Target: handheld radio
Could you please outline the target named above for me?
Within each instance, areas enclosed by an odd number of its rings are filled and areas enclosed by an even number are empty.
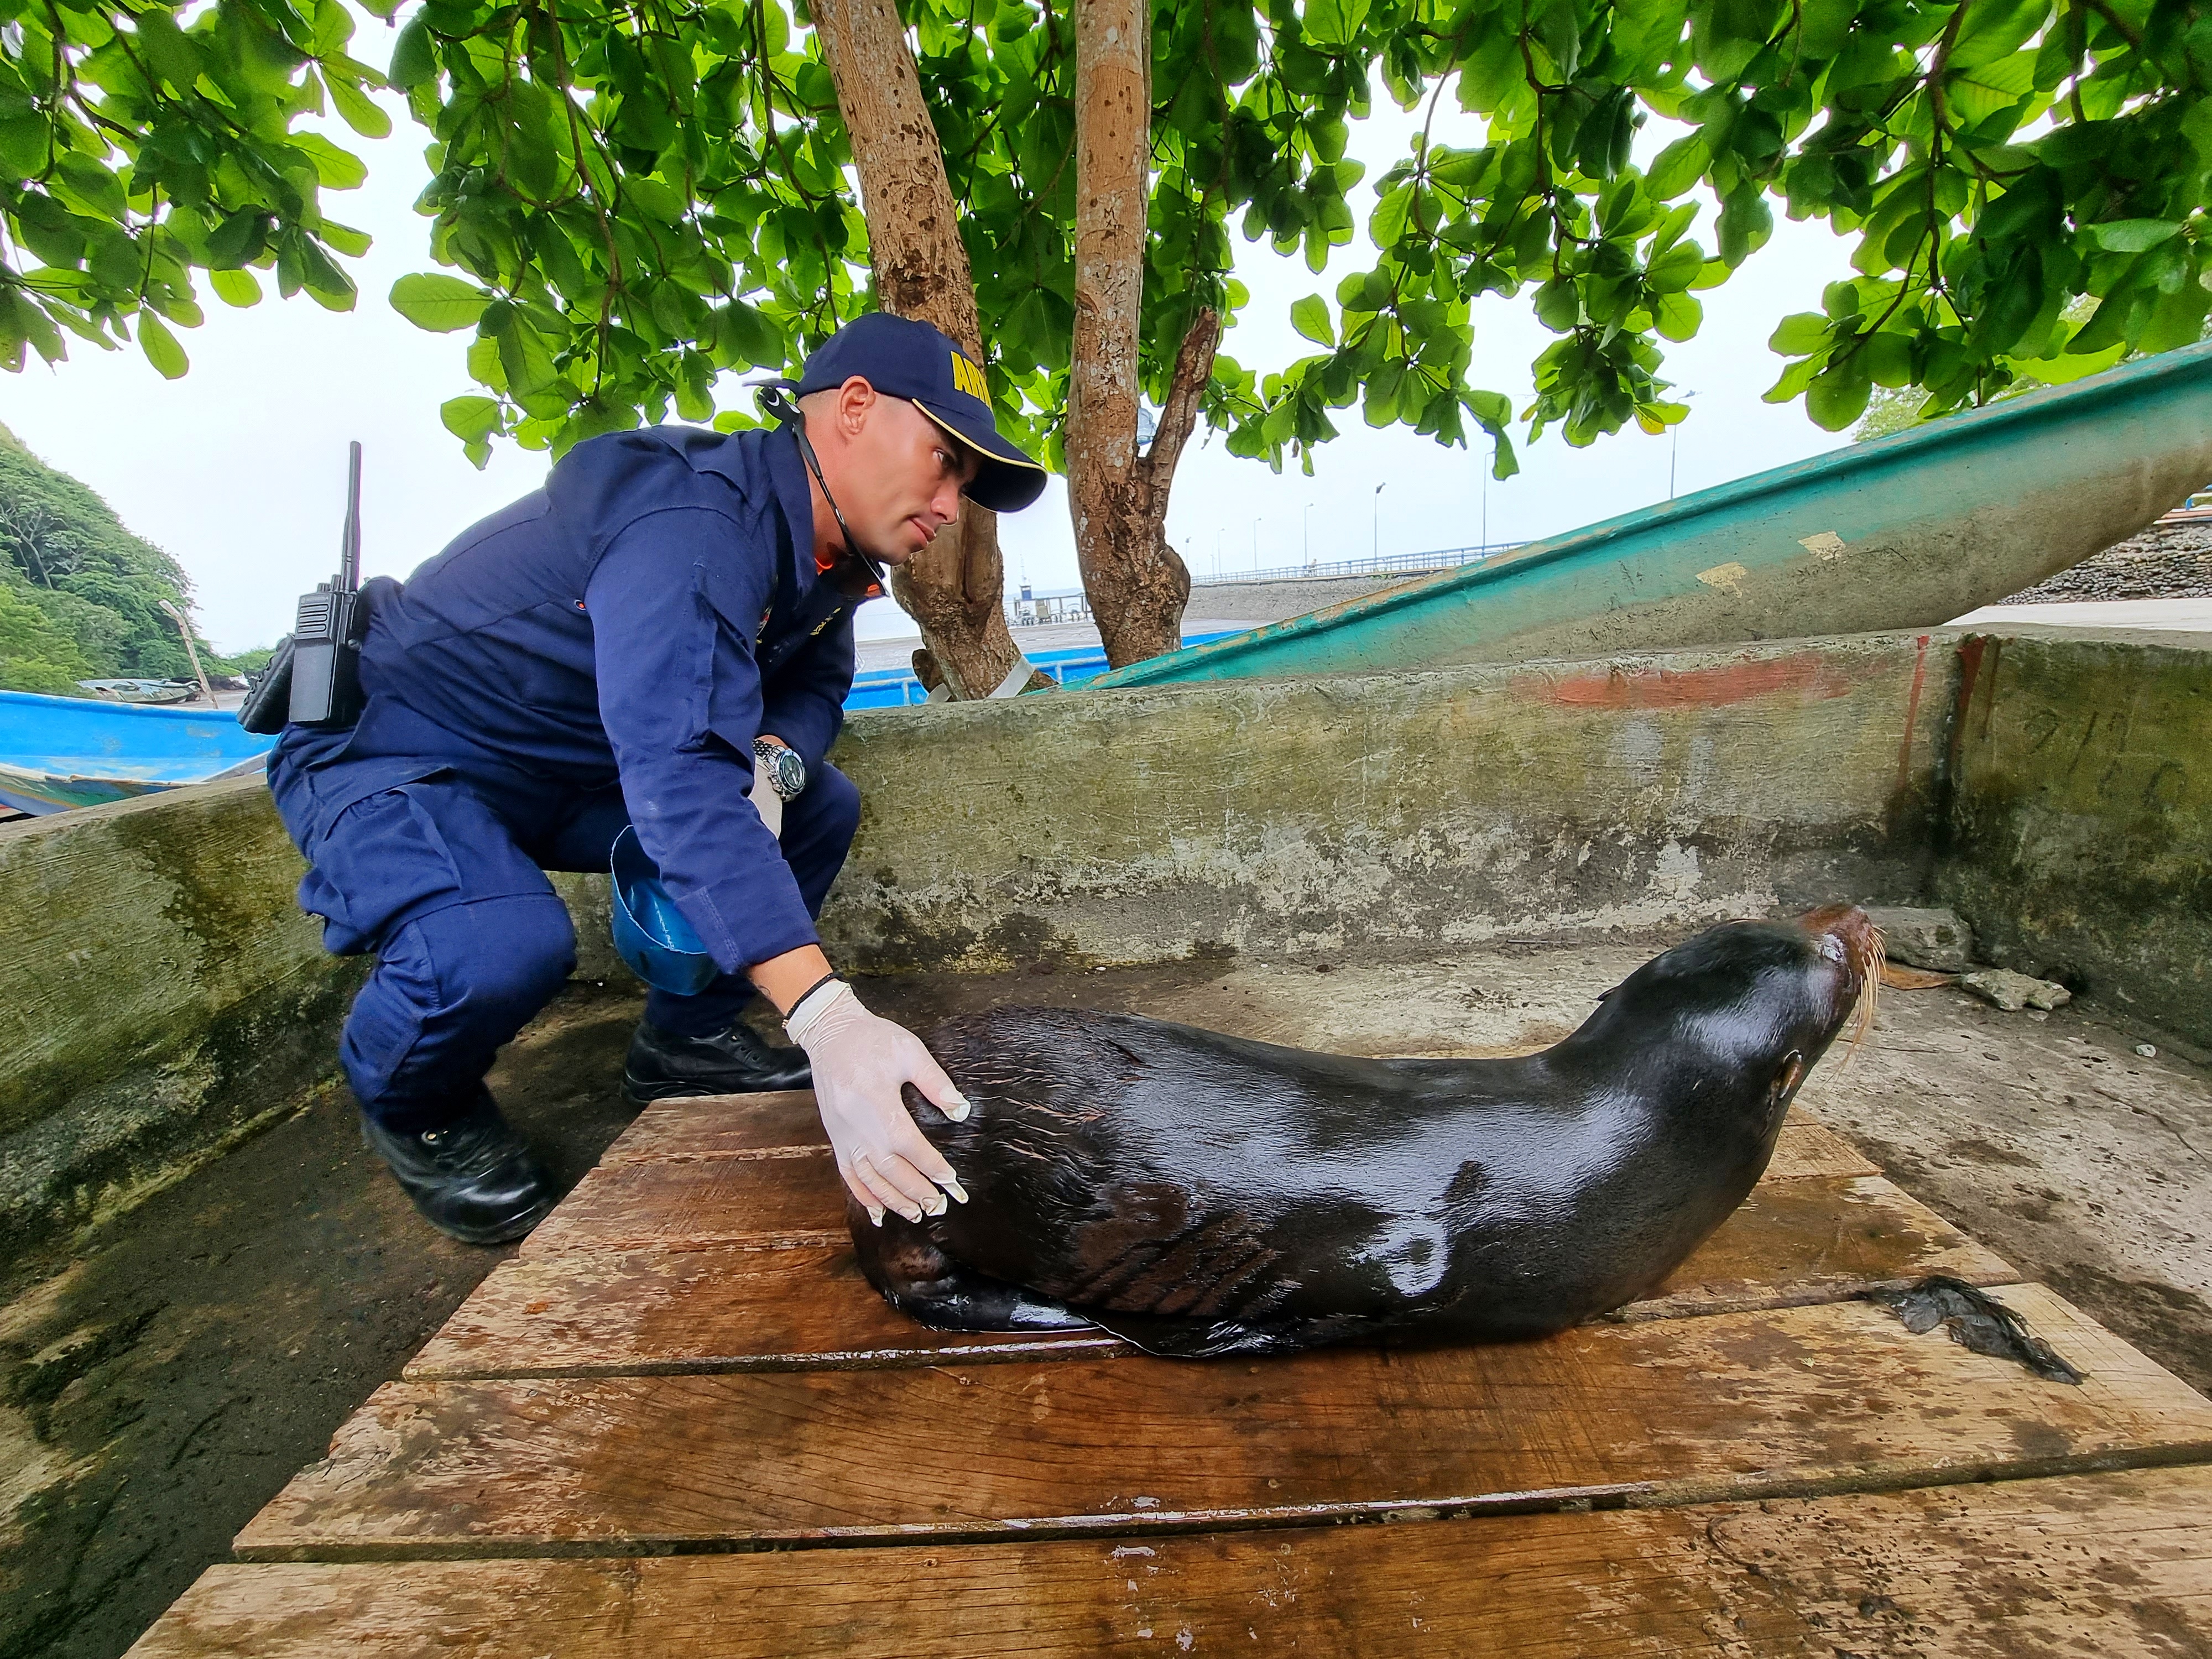
[[[360,506],[362,446],[357,441],[349,445],[348,502],[337,574],[299,599],[293,634],[280,644],[266,671],[255,681],[240,714],[240,724],[251,731],[272,733],[288,723],[319,729],[344,728],[358,720],[363,702],[359,678],[360,649],[367,629],[368,611],[360,591]]]

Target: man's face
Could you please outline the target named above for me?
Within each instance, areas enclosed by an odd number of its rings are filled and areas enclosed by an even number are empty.
[[[857,377],[838,391],[832,412],[840,439],[834,471],[824,459],[830,485],[848,524],[866,549],[887,565],[904,564],[958,515],[961,489],[974,477],[979,463],[974,453],[907,400],[880,396]]]

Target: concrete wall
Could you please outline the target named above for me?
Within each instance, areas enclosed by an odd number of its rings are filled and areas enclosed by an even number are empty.
[[[1832,897],[1911,894],[1923,883],[1950,657],[1942,647],[1891,636],[1522,669],[1485,666],[1407,675],[1215,684],[945,706],[852,724],[837,758],[862,788],[862,836],[824,917],[834,956],[894,969],[1000,969],[1044,956],[1103,963],[1237,951],[1419,951],[1500,935],[1715,917]]]
[[[1954,789],[1936,890],[1973,924],[1983,954],[1998,963],[2085,988],[2194,1042],[2212,1048],[2212,652],[2200,637],[2163,642],[2023,635],[1971,637],[1961,647],[1963,715],[1954,734]]]
[[[823,921],[835,957],[875,971],[1004,969],[1045,958],[1102,963],[1239,952],[1417,954],[1490,939],[1718,918],[1840,898],[1905,901],[1941,885],[2011,960],[2058,966],[2183,1030],[2203,1030],[2206,853],[2207,665],[2202,653],[2020,642],[1983,649],[1947,817],[1943,791],[1960,658],[1944,637],[1877,636],[1571,664],[1060,696],[857,715],[836,757],[864,791],[861,835]],[[361,965],[326,957],[292,899],[300,866],[258,781],[239,781],[0,829],[0,1257],[122,1208],[332,1079],[335,1034]],[[558,878],[577,920],[584,978],[622,978],[606,939],[605,880]],[[1949,825],[1949,862],[1935,874],[1939,823]],[[2050,773],[2070,744],[2086,757]]]

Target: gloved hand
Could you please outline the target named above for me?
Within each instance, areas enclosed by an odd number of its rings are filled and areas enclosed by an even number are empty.
[[[769,833],[780,839],[785,804],[769,781],[765,760],[757,757],[754,776],[750,797]]]
[[[845,1183],[878,1226],[887,1206],[913,1221],[945,1212],[947,1194],[962,1203],[968,1198],[951,1165],[920,1130],[902,1098],[901,1087],[908,1081],[951,1120],[963,1121],[971,1108],[921,1041],[903,1027],[866,1011],[847,982],[834,979],[805,995],[786,1018],[786,1030],[810,1056],[817,1105]]]

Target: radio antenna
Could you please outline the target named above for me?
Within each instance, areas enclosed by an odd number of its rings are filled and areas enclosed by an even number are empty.
[[[349,444],[348,503],[343,538],[337,587],[342,592],[358,589],[360,579],[361,529],[360,513],[362,447],[357,440]]]

